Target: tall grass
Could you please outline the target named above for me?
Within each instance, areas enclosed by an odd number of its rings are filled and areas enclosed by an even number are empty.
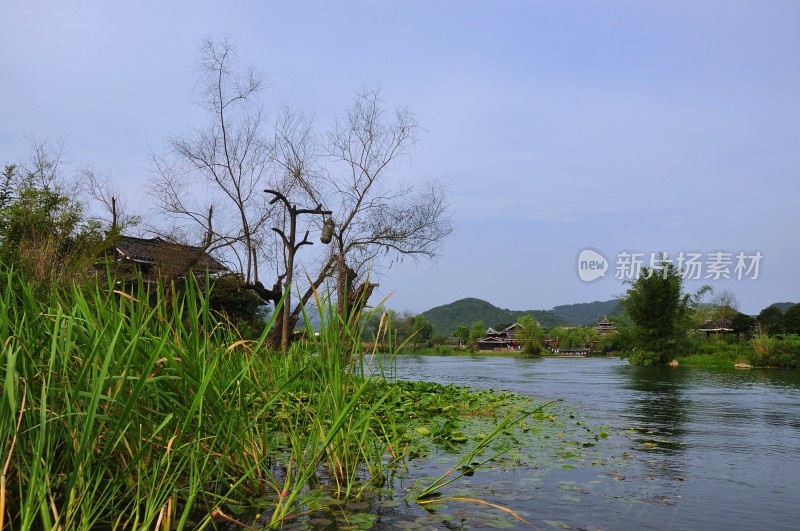
[[[184,526],[199,514],[209,514],[214,506],[246,494],[240,479],[253,477],[268,449],[254,443],[259,433],[258,420],[283,391],[268,385],[266,358],[260,353],[262,339],[250,343],[239,340],[234,329],[212,316],[202,289],[193,280],[186,283],[187,296],[167,298],[163,287],[137,283],[130,294],[97,284],[85,289],[76,286],[68,293],[53,294],[48,301],[38,301],[27,282],[11,270],[1,280],[0,314],[6,316],[0,328],[4,376],[0,431],[4,466],[0,524],[8,521],[12,528],[89,529],[99,526],[127,528]]]
[[[286,355],[268,350],[265,341],[273,320],[257,340],[244,340],[232,325],[209,308],[210,281],[188,278],[181,287],[139,282],[120,290],[113,280],[89,282],[52,293],[45,299],[16,271],[3,270],[0,279],[0,467],[0,529],[178,529],[214,527],[218,518],[274,527],[314,509],[320,499],[333,496],[343,499],[358,497],[365,488],[383,484],[387,465],[404,459],[408,425],[385,407],[395,389],[383,379],[382,358],[362,351],[363,324],[361,314],[339,315],[329,297],[314,293],[322,324],[319,334],[308,327],[305,341],[294,344]],[[515,410],[498,430],[529,414]],[[450,482],[448,478],[434,483],[424,496]],[[466,457],[472,459],[483,445]]]
[[[366,319],[361,319],[357,311],[345,316],[339,315],[331,299],[315,291],[314,296],[321,323],[318,334],[307,323],[305,344],[295,344],[282,364],[282,371],[288,375],[301,369],[296,365],[302,362],[306,376],[290,388],[280,399],[283,421],[280,428],[289,441],[292,452],[279,504],[275,508],[271,521],[273,525],[288,517],[299,505],[307,505],[323,492],[346,499],[357,495],[369,484],[383,481],[382,469],[389,448],[394,440],[386,435],[387,431],[374,429],[380,422],[376,413],[391,391],[377,384],[376,377],[365,371],[362,362],[360,339]],[[398,437],[401,432],[389,421]]]
[[[272,321],[258,340],[246,341],[208,307],[209,284],[188,279],[183,289],[140,282],[121,292],[113,282],[76,286],[42,301],[18,272],[6,271],[0,283],[0,330],[2,397],[0,401],[0,454],[3,472],[0,487],[0,529],[93,529],[99,527],[127,529],[204,527],[212,523],[212,515],[235,509],[272,507],[271,526],[300,513],[324,492],[352,498],[370,481],[380,481],[388,446],[403,432],[389,420],[376,421],[375,413],[389,391],[353,363],[359,350],[359,315],[339,316],[328,299],[318,294],[316,300],[325,323],[318,337],[309,329],[310,341],[284,356],[266,350],[264,342]]]
[[[761,367],[800,368],[800,337],[796,334],[779,335],[770,337],[763,333],[752,340],[752,350],[751,363],[756,366]]]

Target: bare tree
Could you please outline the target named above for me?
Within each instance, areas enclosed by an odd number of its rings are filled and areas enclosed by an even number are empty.
[[[716,307],[725,307],[734,310],[738,310],[739,306],[738,300],[735,294],[729,290],[724,290],[712,299],[712,304]]]
[[[324,154],[331,164],[324,172],[317,165],[319,149],[309,121],[303,115],[285,110],[276,124],[273,158],[281,183],[297,202],[311,210],[332,212],[331,216],[308,216],[311,223],[333,222],[333,246],[317,265],[317,276],[308,279],[316,289],[328,278],[335,277],[338,309],[343,314],[366,303],[377,284],[369,282],[368,273],[374,272],[381,260],[407,257],[435,257],[442,241],[452,230],[444,186],[434,182],[416,189],[393,178],[395,166],[415,141],[418,128],[414,115],[405,107],[389,107],[381,99],[381,90],[364,89],[357,94],[345,117],[337,122],[325,139]],[[299,298],[299,302],[288,315],[288,326],[293,327],[299,317],[301,307],[312,297],[313,291],[310,287]],[[282,247],[286,275],[289,266],[286,242]]]
[[[319,171],[317,142],[309,120],[300,113],[283,109],[271,130],[257,98],[264,87],[262,76],[253,69],[239,70],[234,47],[231,43],[206,40],[201,44],[199,65],[201,105],[210,113],[209,126],[170,139],[168,152],[153,157],[153,177],[150,183],[150,191],[160,212],[173,221],[173,225],[153,231],[185,240],[203,241],[202,249],[220,253],[241,272],[244,287],[251,289],[263,300],[277,305],[291,282],[295,249],[288,250],[285,236],[306,227],[286,228],[295,221],[283,202],[276,204],[264,190],[276,190],[290,207],[307,204],[315,211],[321,209],[312,194]],[[293,328],[301,311],[298,306],[291,313],[291,320],[285,324],[284,311],[279,315],[273,330],[282,331]],[[268,276],[276,280],[268,289],[261,281],[264,264],[273,266]],[[301,301],[307,303],[309,293]]]
[[[328,155],[341,170],[329,173],[325,183],[329,191],[324,194],[328,199],[326,207],[334,212],[336,223],[335,232],[338,306],[341,313],[347,311],[349,304],[358,300],[365,301],[375,286],[365,281],[358,287],[354,287],[357,279],[363,279],[379,255],[435,257],[443,239],[452,232],[451,219],[444,188],[436,182],[419,191],[401,182],[391,180],[393,166],[408,153],[408,149],[415,143],[419,127],[415,116],[404,106],[387,106],[381,99],[381,90],[364,88],[356,94],[352,105],[345,116],[337,122],[327,138]]]
[[[730,325],[734,317],[738,314],[739,303],[735,294],[728,290],[724,290],[712,299],[713,312],[712,313],[715,319],[717,319],[723,324]]]
[[[234,46],[228,42],[205,40],[200,46],[199,81],[201,104],[211,115],[209,126],[169,140],[169,150],[166,154],[153,157],[153,176],[149,188],[160,211],[179,220],[200,239],[198,232],[202,231],[205,246],[209,251],[220,250],[231,261],[237,263],[246,284],[259,284],[258,251],[271,211],[262,190],[266,187],[270,169],[270,142],[264,137],[265,116],[255,97],[263,88],[262,76],[251,68],[239,73]]]
[[[291,245],[291,234],[304,234],[300,244],[310,243],[308,232],[336,223],[330,252],[309,254],[318,262],[304,265],[311,286],[299,295],[296,305],[278,318],[274,332],[293,328],[313,292],[329,278],[336,277],[339,309],[344,313],[353,300],[366,301],[375,285],[364,281],[367,271],[374,269],[379,258],[435,257],[442,239],[452,231],[444,187],[435,183],[419,190],[392,179],[395,164],[406,155],[419,129],[415,116],[406,107],[388,107],[381,99],[381,90],[365,89],[357,93],[351,108],[322,141],[314,132],[311,120],[299,112],[282,109],[269,135],[264,113],[256,99],[263,87],[262,77],[252,69],[237,71],[235,51],[231,43],[206,41],[201,44],[200,79],[202,104],[212,117],[209,126],[169,140],[169,151],[153,158],[153,176],[149,188],[159,210],[175,223],[170,232],[182,231],[204,241],[204,249],[223,252],[230,263],[237,263],[245,284],[266,301],[278,302],[294,277],[296,247]],[[270,265],[275,282],[270,290],[262,284],[259,270]],[[315,214],[298,218],[297,213]],[[323,169],[323,160],[332,163]],[[292,226],[299,219],[303,226]]]
[[[54,145],[47,141],[31,136],[29,140],[31,147],[31,153],[24,167],[26,173],[36,188],[53,191],[73,199],[77,196],[77,189],[75,181],[67,177],[63,171],[64,161],[64,139],[58,140]]]
[[[141,216],[129,214],[129,209],[125,198],[108,173],[99,173],[92,165],[85,165],[79,169],[79,175],[82,179],[83,193],[101,207],[102,213],[97,213],[94,218],[118,234],[141,223]]]

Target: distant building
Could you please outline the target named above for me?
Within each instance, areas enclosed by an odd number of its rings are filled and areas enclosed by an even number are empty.
[[[731,320],[726,317],[720,317],[720,318],[707,321],[697,329],[699,332],[703,332],[707,335],[729,333],[734,331]]]
[[[606,318],[608,317],[604,317],[601,321],[599,321],[596,327],[599,336],[604,336],[614,331],[615,331],[615,325]]]
[[[505,328],[501,331],[497,331],[490,327],[486,332],[486,336],[478,341],[478,349],[482,351],[487,351],[503,349],[521,350],[523,341],[516,339],[518,331],[525,328],[517,322]]]

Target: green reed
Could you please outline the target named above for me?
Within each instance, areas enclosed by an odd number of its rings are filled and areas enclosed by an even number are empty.
[[[0,529],[180,529],[213,527],[219,519],[272,527],[313,510],[326,498],[352,499],[385,481],[387,468],[404,461],[408,447],[409,424],[387,404],[397,389],[386,381],[380,356],[361,351],[364,318],[357,312],[341,316],[328,296],[316,292],[315,302],[323,324],[318,334],[308,326],[304,340],[296,341],[285,355],[266,346],[272,320],[256,340],[244,340],[233,326],[209,307],[211,280],[189,278],[177,286],[135,281],[121,288],[113,281],[88,280],[43,299],[18,272],[4,270],[0,279],[0,467]]]
[[[291,449],[290,464],[280,492],[280,500],[273,512],[271,524],[276,524],[324,495],[332,495],[346,499],[358,495],[362,489],[372,482],[383,480],[382,470],[389,443],[375,431],[377,412],[388,394],[388,390],[381,391],[375,377],[358,368],[361,357],[360,339],[364,320],[357,312],[346,316],[339,315],[331,298],[315,291],[315,301],[321,324],[319,334],[307,324],[304,343],[293,346],[288,355],[272,363],[281,367],[276,374],[289,375],[304,370],[305,376],[281,396],[281,431],[285,434]],[[305,323],[311,322],[304,310]]]
[[[359,358],[360,316],[340,317],[327,299],[317,293],[317,305],[325,323],[318,337],[309,329],[309,342],[294,346],[286,357],[266,348],[265,343],[272,321],[258,340],[245,342],[232,326],[210,309],[207,296],[211,281],[188,279],[181,288],[139,281],[120,289],[112,282],[87,282],[39,301],[29,284],[15,271],[5,271],[0,286],[0,330],[2,393],[0,404],[0,446],[3,468],[0,490],[0,528],[7,524],[10,529],[174,528],[203,527],[213,524],[212,515],[234,508],[273,508],[270,526],[299,513],[325,492],[351,498],[371,480],[379,480],[388,445],[386,421],[376,430],[375,414],[383,399],[373,377],[357,369],[352,360]]]
[[[258,448],[259,421],[282,391],[266,384],[266,362],[261,350],[263,340],[242,342],[233,328],[212,314],[205,296],[208,287],[188,279],[185,296],[169,295],[164,286],[139,282],[120,292],[111,284],[76,285],[70,292],[53,293],[49,300],[38,301],[29,285],[16,272],[6,271],[0,285],[0,299],[3,388],[0,404],[0,449],[4,462],[0,505],[0,527],[54,529],[128,528],[185,526],[195,515],[210,513],[215,505],[252,495],[242,484],[254,476],[269,448]]]

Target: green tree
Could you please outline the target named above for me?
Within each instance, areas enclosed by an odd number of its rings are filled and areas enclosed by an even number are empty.
[[[54,188],[42,184],[33,173],[17,174],[14,166],[7,166],[0,184],[0,261],[7,266],[14,266],[22,270],[28,279],[40,285],[61,279],[70,279],[84,272],[93,264],[104,249],[107,242],[99,224],[90,220],[85,216],[82,204]]]
[[[432,339],[433,333],[433,325],[422,315],[420,314],[415,316],[411,320],[411,327],[414,334],[412,341],[415,350],[419,344],[428,345]]]
[[[755,318],[737,311],[731,320],[731,327],[739,339],[750,339],[752,336],[757,322]]]
[[[519,318],[517,322],[518,328],[517,337],[523,341],[523,351],[527,354],[537,356],[541,354],[544,334],[534,318],[530,316],[524,316]]]
[[[470,327],[469,332],[469,336],[467,345],[469,348],[473,348],[477,346],[478,340],[484,337],[486,333],[486,329],[485,325],[483,321],[478,321],[473,323]]]
[[[395,345],[399,345],[409,339],[414,332],[412,324],[413,320],[413,316],[409,311],[398,312],[392,309],[388,310],[389,318],[389,324],[393,342]]]
[[[548,331],[549,338],[553,340],[557,340],[557,346],[561,349],[571,349],[584,347],[586,342],[584,335],[581,328],[556,326],[557,327],[551,327]]]
[[[691,326],[691,314],[702,294],[706,293],[710,288],[704,287],[693,296],[683,292],[683,279],[678,269],[672,263],[662,263],[658,269],[644,267],[640,276],[633,282],[621,301],[624,310],[630,318],[632,338],[637,352],[631,359],[634,363],[651,364],[663,364],[683,351],[686,344]]]
[[[783,333],[784,329],[784,315],[778,307],[774,306],[770,306],[763,309],[756,318],[762,331],[768,335],[773,335]]]
[[[452,336],[453,337],[462,339],[465,344],[469,340],[470,336],[470,329],[464,325],[459,325],[453,333]]]
[[[16,175],[16,166],[12,165],[6,165],[3,173],[0,177],[0,211],[8,205],[11,200],[13,190],[12,186]]]
[[[784,315],[783,321],[785,332],[792,334],[800,334],[800,304],[796,304],[788,309]]]

